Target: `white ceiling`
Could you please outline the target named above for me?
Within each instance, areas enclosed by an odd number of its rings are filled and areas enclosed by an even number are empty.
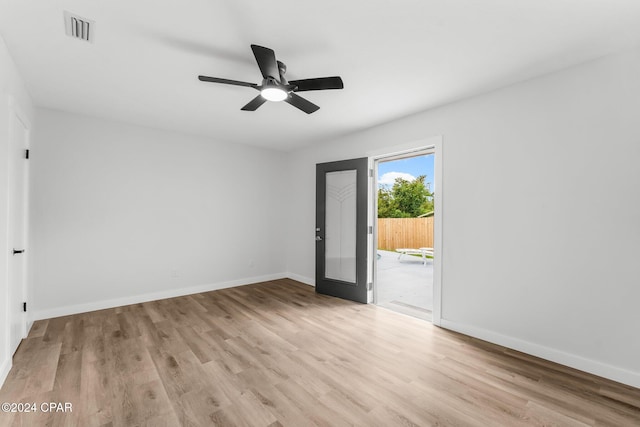
[[[289,150],[368,127],[576,64],[605,54],[640,45],[640,0],[325,0],[321,1],[281,0],[271,1],[253,0],[0,0],[0,31],[37,105],[153,127],[209,136],[218,140]],[[346,89],[301,93],[322,108],[309,116],[285,103],[267,103],[255,112],[239,111],[257,93],[249,88],[199,82],[197,74],[261,83],[261,76],[249,46],[253,43],[272,48],[288,68],[287,77],[293,79],[341,75]],[[91,44],[67,37],[64,30],[64,9],[95,21],[95,42]]]

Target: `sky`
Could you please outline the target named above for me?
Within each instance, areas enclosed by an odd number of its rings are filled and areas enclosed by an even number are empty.
[[[433,192],[434,186],[434,154],[424,155],[403,159],[384,162],[379,162],[378,167],[378,182],[380,186],[385,185],[392,186],[396,177],[401,177],[407,180],[412,180],[421,175],[427,175],[425,182],[430,183],[429,187]]]

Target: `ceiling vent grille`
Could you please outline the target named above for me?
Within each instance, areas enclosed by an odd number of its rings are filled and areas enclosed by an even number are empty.
[[[64,13],[66,34],[71,37],[86,41],[92,43],[94,39],[95,27],[95,22],[66,11]]]

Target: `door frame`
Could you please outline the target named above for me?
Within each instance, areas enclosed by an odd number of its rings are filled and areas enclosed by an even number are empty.
[[[369,270],[373,285],[373,290],[370,296],[370,302],[374,302],[374,294],[377,288],[376,284],[377,260],[376,253],[378,241],[377,212],[377,161],[381,159],[399,158],[429,153],[434,153],[434,254],[433,263],[434,267],[433,290],[433,300],[432,323],[439,327],[442,322],[442,294],[443,276],[442,271],[443,249],[443,141],[441,134],[432,137],[384,149],[377,150],[367,153],[369,160],[369,169],[374,171],[372,183],[369,192],[369,226],[373,228],[373,233],[370,240],[369,251]]]
[[[22,269],[22,287],[16,291],[21,297],[22,301],[27,302],[29,297],[29,278],[30,242],[30,236],[29,232],[30,226],[29,204],[30,199],[29,162],[9,155],[8,162],[13,163],[13,169],[18,161],[24,161],[23,166],[23,230],[24,245],[27,250],[22,254],[23,258]],[[8,95],[9,113],[9,144],[11,144],[16,131],[14,128],[15,124],[14,119],[18,120],[24,128],[24,148],[30,151],[31,133],[32,127],[30,121],[13,96]],[[8,223],[7,256],[7,278],[10,278],[11,267],[13,243],[12,229],[13,224]],[[30,326],[26,312],[19,310],[20,322],[20,339],[26,338]],[[15,290],[10,289],[11,283],[8,283],[7,306],[7,316],[10,316],[9,304],[12,302],[10,296]],[[9,174],[7,183],[9,191],[12,192],[12,185],[13,177]],[[11,346],[11,330],[7,336],[8,344],[9,351],[16,351]],[[14,196],[10,193],[8,199],[10,204]],[[8,205],[8,211],[11,212],[12,206]],[[9,214],[8,221],[11,221],[11,214]]]

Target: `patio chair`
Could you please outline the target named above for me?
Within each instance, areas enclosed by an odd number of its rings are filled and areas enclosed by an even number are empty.
[[[422,247],[417,249],[407,248],[402,248],[396,249],[396,252],[399,252],[398,260],[400,260],[403,255],[421,255],[423,259],[423,265],[426,265],[427,261],[427,255],[433,258],[434,252],[433,248]]]

